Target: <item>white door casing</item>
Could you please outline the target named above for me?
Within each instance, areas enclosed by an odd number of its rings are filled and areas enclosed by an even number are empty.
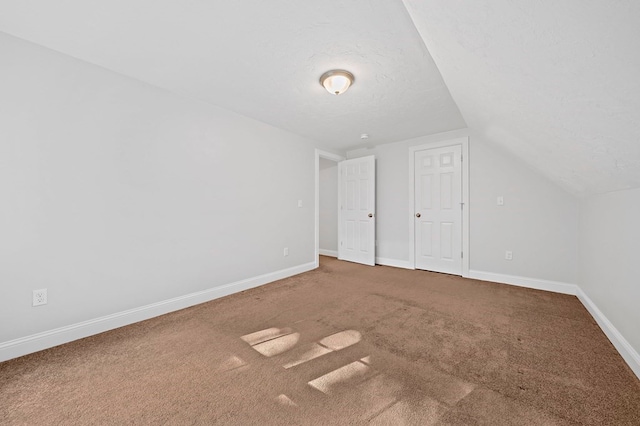
[[[462,217],[463,213],[461,160],[462,150],[460,144],[438,148],[415,151],[414,160],[415,240],[415,268],[420,269],[462,275]]]
[[[368,156],[339,162],[339,235],[338,258],[344,260],[375,266],[375,156]]]

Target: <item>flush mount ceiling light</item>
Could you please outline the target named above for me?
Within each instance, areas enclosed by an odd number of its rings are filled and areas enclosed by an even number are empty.
[[[324,73],[320,78],[320,83],[328,92],[332,94],[337,95],[344,93],[350,86],[355,81],[353,74],[347,71],[343,70],[331,70]]]

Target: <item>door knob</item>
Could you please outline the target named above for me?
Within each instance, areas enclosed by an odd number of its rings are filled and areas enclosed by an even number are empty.
[[[415,217],[416,216],[418,218],[422,217],[421,216],[421,214],[420,213],[416,213]]]
[[[369,218],[372,218],[373,216],[372,212],[371,214],[370,212],[368,215]]]

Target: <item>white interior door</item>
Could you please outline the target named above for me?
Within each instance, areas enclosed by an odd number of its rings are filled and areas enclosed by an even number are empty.
[[[460,145],[416,151],[414,155],[415,167],[415,266],[419,269],[462,275],[462,185],[461,162],[462,149]]]
[[[375,156],[368,156],[339,162],[339,235],[338,258],[344,260],[375,266]]]

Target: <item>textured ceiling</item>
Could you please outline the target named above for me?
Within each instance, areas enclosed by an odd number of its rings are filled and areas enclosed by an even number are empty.
[[[576,195],[589,195],[640,186],[640,1],[530,0],[405,0],[408,11],[440,70],[450,91],[470,129],[503,146]]]
[[[312,139],[336,149],[345,150],[364,146],[359,134],[369,133],[368,146],[466,127],[474,133],[500,145],[577,196],[640,187],[640,1],[581,0],[367,0],[308,2],[289,0],[186,0],[67,0],[58,3],[45,0],[0,0],[0,30],[166,89],[218,105]],[[319,75],[331,68],[346,68],[356,75],[356,84],[342,96],[331,96],[318,84]]]
[[[0,0],[0,30],[13,35],[169,90],[208,102],[307,137],[340,150],[363,146],[360,133],[369,133],[368,144],[373,145],[467,127],[401,0],[324,0],[320,2],[302,2],[295,0],[187,0],[67,0],[63,2],[44,0]],[[322,73],[332,68],[344,68],[355,74],[356,81],[350,90],[341,96],[329,95],[317,81]]]

